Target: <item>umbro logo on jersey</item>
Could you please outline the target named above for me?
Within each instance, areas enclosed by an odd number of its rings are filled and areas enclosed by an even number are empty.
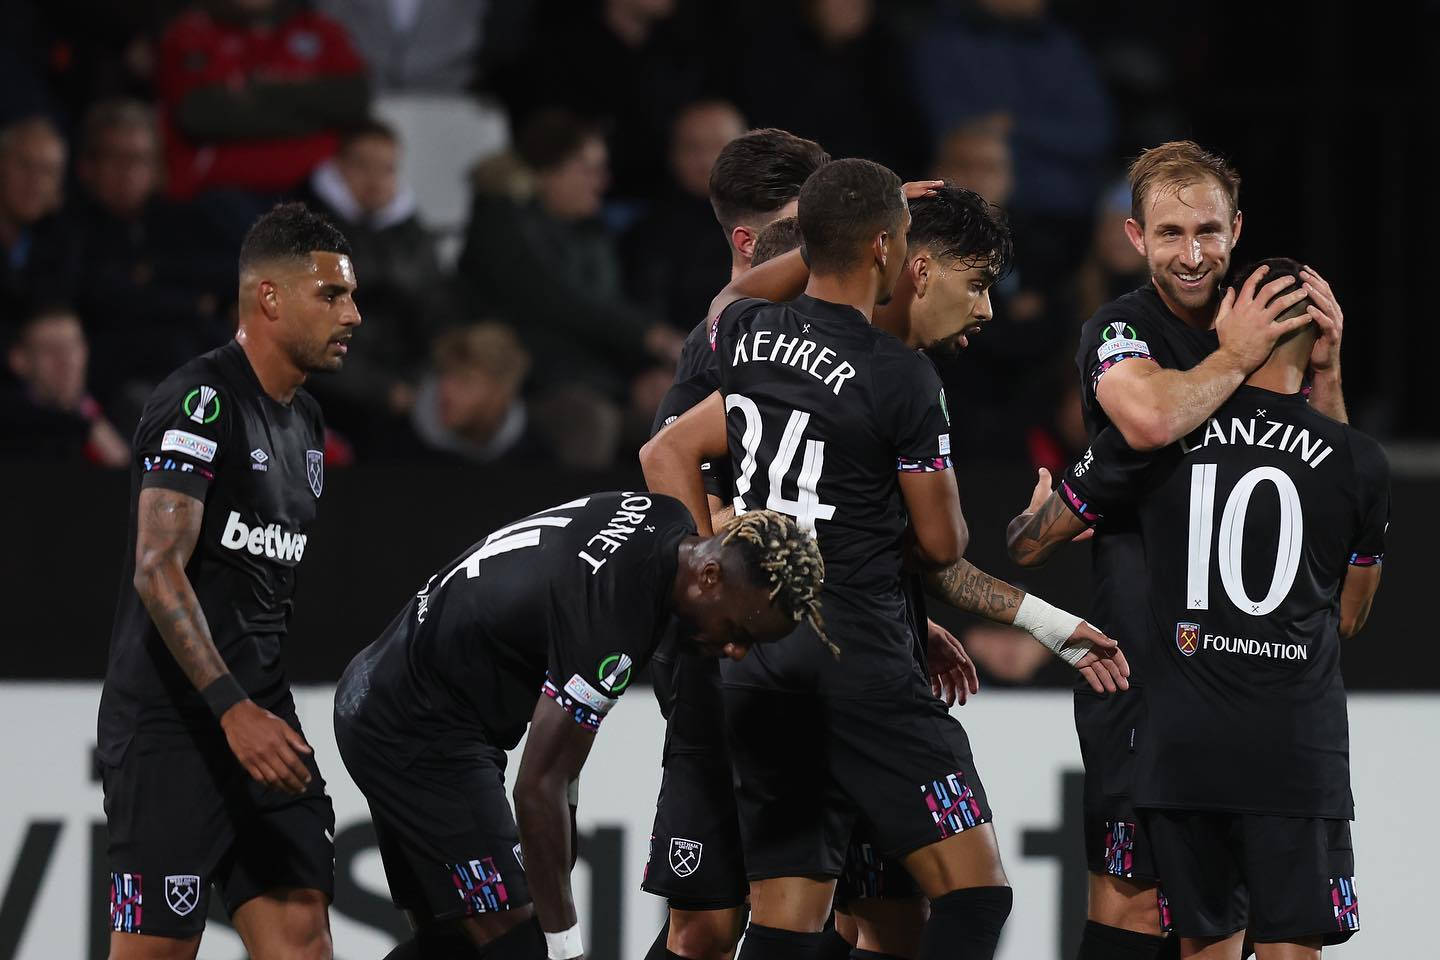
[[[231,550],[244,550],[254,556],[264,556],[275,559],[298,562],[302,559],[307,540],[306,534],[288,532],[276,524],[250,526],[244,523],[239,512],[230,511],[221,539],[221,546]]]
[[[257,448],[250,452],[250,457],[252,461],[252,470],[257,471],[268,471],[268,461],[269,457],[263,449]]]

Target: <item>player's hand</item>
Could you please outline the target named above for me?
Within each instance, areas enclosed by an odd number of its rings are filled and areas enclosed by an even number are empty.
[[[1037,471],[1037,482],[1028,505],[1023,513],[1011,520],[1011,525],[1018,523],[1024,524],[1044,505],[1053,491],[1053,482],[1052,477],[1048,469],[1040,466]],[[1088,527],[1073,537],[1070,542],[1077,543],[1085,541],[1093,537],[1095,533],[1095,527]]]
[[[1342,311],[1327,281],[1309,266],[1304,266],[1299,275],[1313,304],[1306,309],[1321,333],[1311,353],[1310,368],[1317,374],[1325,374],[1338,369],[1340,362],[1340,347],[1343,331],[1344,320]]]
[[[1215,326],[1221,350],[1229,352],[1247,373],[1252,372],[1265,363],[1277,341],[1283,336],[1312,322],[1308,314],[1281,322],[1274,322],[1280,314],[1309,295],[1302,285],[1297,285],[1294,277],[1279,277],[1261,286],[1261,282],[1269,267],[1261,265],[1247,278],[1237,295],[1233,290],[1227,290],[1217,314]]]
[[[242,700],[225,712],[220,721],[230,748],[242,766],[252,778],[268,787],[277,788],[296,794],[303,793],[312,778],[301,757],[313,753],[301,735],[283,720],[249,700]]]
[[[1116,641],[1082,620],[1065,643],[1064,647],[1089,647],[1088,652],[1074,665],[1095,692],[1106,693],[1129,689],[1128,678],[1130,671],[1126,660]]]
[[[969,696],[979,692],[979,679],[975,666],[958,639],[947,630],[933,621],[927,621],[928,632],[927,657],[933,694],[951,707],[958,701],[963,706],[967,701]]]
[[[944,180],[926,180],[905,183],[902,188],[907,201],[934,195],[937,190],[944,185]]]

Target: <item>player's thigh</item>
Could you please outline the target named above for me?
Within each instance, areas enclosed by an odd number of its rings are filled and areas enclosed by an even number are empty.
[[[185,941],[197,938],[204,929],[212,883],[227,865],[235,842],[234,805],[226,801],[243,774],[219,736],[207,740],[172,731],[163,734],[137,733],[119,765],[102,770],[107,826],[107,858],[111,876],[110,927],[117,934],[136,934]],[[123,950],[142,949],[125,938]]]
[[[1243,872],[1250,899],[1249,931],[1258,948],[1271,944],[1318,942],[1324,945],[1342,944],[1358,931],[1360,924],[1359,901],[1356,891],[1350,825],[1346,820],[1249,815],[1241,818],[1244,833]]]
[[[732,956],[744,927],[746,912],[742,906],[713,909],[681,909],[672,904],[669,909],[669,931],[667,937],[667,950],[688,960],[725,960]]]
[[[1298,942],[1266,943],[1256,943],[1255,948],[1256,960],[1317,960],[1322,954],[1322,937],[1311,937]]]
[[[1089,873],[1088,878],[1088,919],[1109,926],[1158,937],[1164,932],[1164,924],[1157,886],[1151,883],[1103,874]]]
[[[817,933],[823,930],[831,912],[836,882],[833,877],[817,876],[785,876],[750,881],[751,922],[758,925],[802,933]]]
[[[1182,960],[1241,960],[1244,940],[1244,931],[1224,937],[1209,937],[1203,938],[1181,937],[1180,948]]]
[[[197,955],[201,938],[199,934],[183,939],[170,937],[118,932],[112,931],[110,941],[109,960],[192,960]]]
[[[287,889],[272,889],[248,899],[231,913],[232,923],[253,960],[328,960],[333,953],[328,918],[329,896],[320,890],[299,888]]]

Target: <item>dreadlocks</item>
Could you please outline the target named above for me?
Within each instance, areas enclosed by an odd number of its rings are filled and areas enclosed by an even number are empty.
[[[824,563],[815,538],[802,531],[792,518],[772,510],[756,510],[735,517],[722,528],[722,547],[734,545],[740,549],[747,571],[754,583],[770,585],[770,596],[787,615],[797,622],[806,621],[835,656],[840,650],[826,636],[821,615],[819,595],[824,581]]]

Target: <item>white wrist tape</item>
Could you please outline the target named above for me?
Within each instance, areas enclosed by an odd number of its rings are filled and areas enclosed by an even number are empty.
[[[584,952],[578,924],[562,932],[544,932],[549,960],[568,960],[582,956]]]
[[[1014,625],[1029,632],[1037,641],[1073,667],[1091,650],[1092,645],[1087,642],[1068,647],[1064,646],[1083,619],[1056,607],[1028,592],[1016,611]]]

